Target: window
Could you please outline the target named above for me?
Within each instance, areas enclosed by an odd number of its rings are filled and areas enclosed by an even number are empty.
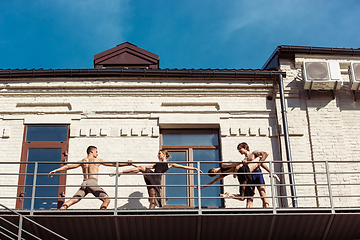
[[[68,148],[69,125],[49,125],[45,126],[33,125],[27,125],[25,127],[22,151],[21,162],[26,163],[20,165],[20,169],[18,193],[18,197],[26,197],[17,199],[16,208],[31,209],[32,199],[30,198],[34,195],[34,209],[47,209],[56,208],[62,205],[62,199],[48,198],[51,197],[58,197],[65,194],[65,186],[59,187],[58,185],[66,185],[66,179],[64,175],[56,175],[51,178],[47,176],[50,171],[61,166],[61,162],[64,162]],[[35,179],[35,188],[32,187]]]
[[[200,169],[206,173],[210,168],[219,167],[220,156],[219,139],[218,129],[183,129],[179,130],[162,130],[161,133],[162,149],[166,149],[170,152],[171,158],[167,161],[172,162],[184,162],[178,164],[190,166],[199,168],[195,162],[215,162],[213,163],[200,163]],[[163,206],[170,207],[198,207],[198,190],[191,187],[181,186],[175,186],[178,185],[194,185],[198,184],[197,179],[197,175],[181,175],[181,173],[196,173],[196,171],[186,171],[182,169],[172,168],[165,173],[177,173],[172,175],[165,175],[162,184],[166,185],[162,191],[162,195],[167,199],[163,199]],[[219,207],[222,203],[220,199],[210,198],[203,198],[206,197],[214,197],[219,196],[220,190],[220,181],[209,187],[201,190],[202,202],[201,201],[202,207]],[[214,179],[206,175],[202,175],[200,180],[201,184],[205,184]],[[166,198],[168,197],[181,197],[179,198]],[[187,199],[186,197],[191,197],[191,199]]]

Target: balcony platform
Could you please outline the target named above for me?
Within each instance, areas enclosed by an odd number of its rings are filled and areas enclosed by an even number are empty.
[[[68,239],[157,239],[184,239],[188,240],[237,239],[301,239],[314,240],[322,239],[327,240],[334,239],[360,239],[360,208],[343,208],[339,209],[321,208],[304,208],[260,209],[200,209],[161,209],[149,210],[145,209],[135,210],[116,210],[112,209],[104,210],[85,209],[51,210],[36,210],[32,212],[25,210],[15,210],[19,214],[23,215]],[[0,210],[0,233],[11,234],[6,232],[4,228],[17,235],[19,222],[19,216],[6,210]],[[49,232],[24,219],[22,229],[42,239],[60,239]],[[37,239],[23,231],[22,237],[26,239]]]

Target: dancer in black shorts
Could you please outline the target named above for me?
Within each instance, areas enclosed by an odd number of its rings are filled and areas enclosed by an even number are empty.
[[[223,163],[222,167],[235,167],[235,172],[241,173],[254,172],[258,172],[261,167],[270,172],[270,170],[267,164],[263,163],[269,154],[263,151],[256,151],[250,152],[248,144],[242,141],[237,147],[238,152],[246,157],[244,159],[241,163]],[[254,196],[254,191],[255,185],[248,188],[245,184],[258,184],[254,178],[255,175],[249,174],[240,174],[233,177],[237,177],[240,184],[240,194],[232,194],[224,193],[223,196],[230,197],[234,197],[239,200],[243,202],[245,196]],[[263,207],[268,207],[269,205],[268,201],[266,197],[265,187],[266,186],[262,185],[257,186],[263,201]],[[247,208],[251,208],[253,200],[252,198],[247,198]],[[279,177],[275,174],[272,176],[278,181],[280,181]]]
[[[155,186],[157,185],[161,185],[161,178],[164,173],[172,167],[177,168],[192,170],[200,171],[201,174],[203,172],[194,167],[184,166],[179,164],[173,163],[168,163],[167,161],[170,156],[167,150],[160,150],[158,153],[158,158],[160,162],[153,164],[144,166],[140,165],[132,164],[135,168],[132,168],[121,171],[117,174],[130,173],[135,173],[142,172],[144,175],[144,179],[146,183],[149,196],[149,209],[153,209],[157,206],[162,207],[160,196],[161,197],[160,191],[162,186]],[[158,174],[145,174],[147,173],[160,173]],[[116,172],[110,175],[111,176],[115,176]]]
[[[227,176],[231,173],[241,173],[243,174],[238,174],[236,175],[240,184],[240,195],[236,195],[232,195],[230,196],[233,197],[242,195],[243,196],[250,196],[250,197],[254,195],[254,186],[250,185],[253,184],[253,179],[251,174],[245,174],[250,172],[253,168],[252,166],[250,171],[250,169],[248,165],[244,165],[242,164],[240,168],[236,169],[239,163],[235,163],[234,166],[230,167],[225,167],[221,166],[220,168],[215,168],[209,169],[208,174],[209,172],[209,177],[214,177],[219,174],[220,175],[213,180],[200,188],[201,189],[203,189],[211,185]],[[259,162],[260,158],[256,158],[252,164],[262,164]],[[220,194],[220,196],[224,196],[229,197],[231,194],[225,193],[224,194]],[[229,173],[227,174],[221,174],[223,173]],[[198,189],[197,188],[196,185],[194,188]],[[243,200],[245,199],[240,199]]]

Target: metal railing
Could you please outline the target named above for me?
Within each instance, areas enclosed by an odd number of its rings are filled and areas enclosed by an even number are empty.
[[[246,208],[244,202],[240,202],[231,197],[221,196],[217,193],[238,193],[239,183],[230,175],[217,185],[212,185],[207,188],[217,189],[217,192],[209,195],[205,189],[199,189],[213,179],[208,177],[207,168],[208,164],[214,165],[214,161],[188,162],[176,162],[185,165],[192,166],[202,169],[204,173],[186,171],[174,173],[168,172],[164,173],[163,177],[177,177],[191,179],[184,183],[160,184],[164,193],[159,197],[166,205],[162,208],[150,210],[145,207],[146,203],[123,208],[124,201],[140,203],[144,199],[150,199],[147,194],[145,181],[132,174],[125,174],[119,178],[117,175],[113,178],[114,184],[103,184],[105,179],[113,169],[100,169],[100,184],[109,194],[112,203],[107,210],[98,210],[98,204],[84,207],[79,203],[69,210],[47,209],[38,208],[35,202],[39,200],[62,202],[70,198],[79,187],[80,182],[73,182],[75,178],[81,179],[84,174],[70,170],[66,173],[59,173],[55,175],[66,175],[67,185],[49,185],[46,180],[38,181],[49,173],[39,171],[42,164],[55,164],[51,162],[34,162],[30,163],[8,162],[0,162],[0,236],[9,239],[41,239],[22,225],[26,223],[35,225],[52,236],[62,239],[66,239],[61,235],[29,218],[36,215],[47,215],[84,214],[92,216],[97,213],[110,215],[153,214],[166,213],[175,214],[195,214],[199,215],[219,213],[224,214],[238,212],[254,213],[258,212],[274,214],[283,213],[289,211],[334,213],[343,211],[360,212],[360,196],[358,192],[360,182],[359,161],[323,161],[293,161],[293,173],[283,171],[283,166],[287,162],[279,161],[265,161],[270,167],[270,173],[262,171],[266,184],[267,197],[270,201],[270,208],[265,209],[258,205],[253,209]],[[39,189],[44,189],[49,187],[66,187],[67,196],[38,196]],[[178,188],[185,189],[192,194],[184,196],[180,194],[167,196],[165,189]],[[18,173],[20,164],[33,165],[33,172],[23,173]],[[28,209],[16,208],[16,201],[31,201]],[[168,206],[172,200],[183,200],[187,202],[186,206]],[[17,195],[19,188],[27,188],[31,192],[30,196]],[[262,198],[257,191],[255,197],[244,197],[245,199],[254,198],[254,202],[261,202]],[[24,177],[30,179],[32,183],[24,184],[19,184],[19,179]],[[207,200],[217,200],[217,206],[208,206]],[[97,198],[90,195],[82,198],[82,202]],[[273,178],[274,173],[278,175],[282,181],[276,182]],[[291,187],[296,188],[296,195],[291,194]],[[129,194],[132,192],[143,192],[136,196]],[[290,183],[290,173],[294,179],[294,183]],[[297,207],[291,206],[296,198]],[[116,166],[116,171],[124,169]],[[156,173],[145,173],[150,176]],[[149,164],[148,161],[139,164]],[[137,182],[132,181],[137,177]]]
[[[23,225],[24,220],[28,221],[33,224],[53,235],[61,239],[67,239],[59,234],[47,228],[33,220],[21,214],[20,214],[4,205],[0,204],[1,208],[2,207],[13,214],[18,216],[18,224],[16,224],[3,217],[0,217],[0,220],[12,226],[17,229],[18,234],[17,235],[13,232],[5,228],[0,225],[0,230],[1,228],[0,234],[4,236],[9,239],[16,239],[13,237],[15,237],[19,240],[23,239],[27,239],[22,237],[24,233],[28,235],[30,237],[36,239],[42,239],[27,231],[22,227]]]
[[[335,211],[341,209],[360,209],[360,197],[357,193],[360,183],[360,174],[357,170],[360,161],[293,161],[293,175],[295,183],[289,184],[290,173],[282,171],[283,161],[264,161],[270,165],[271,172],[262,171],[266,184],[267,197],[270,201],[270,208],[266,209],[255,207],[251,211],[270,211],[274,213],[294,207],[290,204],[295,197],[298,203],[297,209],[310,209]],[[8,162],[0,162],[0,166],[3,170],[0,174],[0,202],[17,212],[24,212],[30,216],[37,212],[56,211],[56,209],[42,209],[35,206],[36,200],[49,200],[64,201],[72,197],[81,182],[64,185],[50,185],[37,181],[38,177],[48,175],[48,173],[42,173],[38,171],[40,164],[54,164],[54,162],[34,162],[30,163]],[[180,176],[189,180],[183,184],[169,184],[157,185],[165,189],[175,188],[185,190],[191,194],[172,196],[163,195],[159,198],[166,202],[177,200],[183,200],[187,202],[184,206],[166,204],[158,211],[170,211],[176,209],[176,211],[191,211],[201,214],[205,211],[250,211],[245,207],[245,203],[237,201],[232,197],[204,194],[206,189],[200,190],[211,178],[203,179],[208,175],[206,165],[215,162],[200,161],[202,162],[177,162],[181,164],[189,164],[200,169],[203,168],[204,173],[194,171],[190,172],[172,173],[167,172],[162,175],[166,177]],[[146,183],[140,179],[136,183],[132,181],[119,180],[119,176],[115,175],[115,184],[99,184],[107,191],[112,203],[107,210],[97,210],[101,211],[111,211],[115,216],[124,212],[150,211],[141,203],[142,207],[138,208],[141,199],[149,199],[145,189]],[[209,186],[208,189],[216,188],[219,193],[229,192],[238,194],[239,183],[229,175],[220,184]],[[39,191],[49,187],[66,187],[67,196],[38,196]],[[18,169],[19,164],[34,164],[34,173],[14,173],[12,169]],[[30,201],[30,207],[26,209],[15,209],[16,201]],[[99,206],[82,208],[79,203],[70,208],[77,210],[94,212]],[[27,188],[31,190],[30,196],[17,196],[18,188]],[[18,180],[21,175],[32,178],[32,183],[19,185]],[[66,173],[57,173],[57,175],[65,175],[69,184],[69,177],[83,175],[82,173],[75,173],[71,170]],[[126,209],[121,206],[125,200],[138,202],[137,207],[132,208],[130,203]],[[253,198],[244,196],[245,200],[252,198],[259,202],[262,198],[256,190],[256,194]],[[134,191],[143,193],[138,196],[126,195],[121,193]],[[215,199],[219,203],[215,206],[209,206],[205,203]],[[276,182],[273,178],[273,174],[280,176],[281,182]],[[99,198],[87,195],[82,201]],[[110,174],[100,169],[99,177]],[[291,195],[291,186],[296,188],[296,196]],[[116,166],[116,171],[124,169]],[[4,169],[10,169],[11,171],[4,173]],[[143,162],[138,164],[149,164],[149,162]],[[129,176],[134,174],[123,174]],[[151,175],[156,173],[147,173]]]

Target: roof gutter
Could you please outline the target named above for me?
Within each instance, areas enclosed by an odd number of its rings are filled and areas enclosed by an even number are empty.
[[[320,54],[343,55],[360,56],[360,50],[358,47],[357,49],[351,48],[341,48],[321,47],[301,46],[281,45],[282,46],[278,46],[278,50],[282,53],[299,53],[316,54]]]
[[[0,79],[5,78],[33,78],[56,77],[128,77],[182,77],[201,78],[205,77],[212,78],[216,77],[217,78],[277,78],[278,75],[282,75],[286,76],[286,72],[262,70],[223,70],[201,69],[196,70],[192,69],[45,69],[40,69],[36,70],[0,70]]]

